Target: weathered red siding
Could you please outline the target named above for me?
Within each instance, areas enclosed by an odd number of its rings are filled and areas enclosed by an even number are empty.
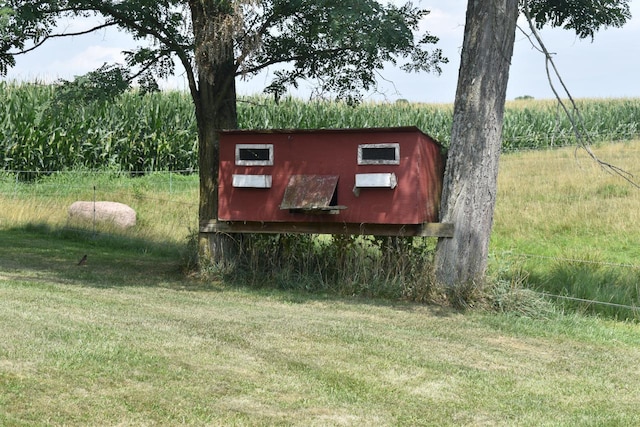
[[[225,131],[220,133],[220,159],[218,219],[222,221],[288,222],[320,222],[388,224],[419,224],[427,222],[437,222],[442,185],[443,161],[439,144],[415,127],[402,128],[321,130],[239,131]],[[338,175],[336,205],[347,206],[337,214],[314,214],[295,212],[280,208],[289,180],[292,175]],[[399,164],[358,165],[358,144],[398,143],[400,148]],[[236,144],[273,144],[273,166],[242,166],[235,163]],[[361,188],[358,195],[354,194],[355,176],[363,173],[394,173],[397,178],[397,185],[394,189],[386,188]],[[233,186],[233,174],[252,175],[270,175],[272,180],[271,188],[238,188]]]

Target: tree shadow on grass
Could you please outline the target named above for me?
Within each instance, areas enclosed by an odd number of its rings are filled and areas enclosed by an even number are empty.
[[[191,282],[182,270],[184,245],[173,243],[151,241],[133,237],[105,234],[97,234],[75,229],[57,229],[41,224],[31,224],[26,226],[4,229],[0,229],[0,275],[16,281],[46,281],[96,287],[151,286],[177,287],[190,285]],[[86,260],[79,262],[86,256]]]
[[[319,302],[379,306],[405,311],[421,313],[442,317],[447,317],[458,313],[448,307],[420,304],[399,300],[361,297],[357,296],[347,297],[327,292],[319,293],[271,288],[259,288],[243,286],[236,281],[212,278],[203,278],[188,271],[189,255],[188,243],[160,242],[134,237],[101,233],[97,234],[86,230],[62,228],[53,228],[45,224],[30,224],[20,227],[0,229],[0,281],[46,284],[58,284],[99,288],[154,287],[177,290],[221,292],[227,290],[234,290],[287,303],[302,304]],[[86,261],[81,261],[86,254]]]

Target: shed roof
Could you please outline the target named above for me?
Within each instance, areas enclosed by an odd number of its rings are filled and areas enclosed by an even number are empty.
[[[437,142],[434,138],[424,132],[415,126],[403,126],[401,127],[382,127],[360,128],[330,128],[308,129],[233,129],[221,130],[220,133],[225,134],[242,134],[246,135],[261,134],[308,134],[357,133],[375,133],[384,132],[407,133],[413,133],[418,132],[424,135],[433,141]]]

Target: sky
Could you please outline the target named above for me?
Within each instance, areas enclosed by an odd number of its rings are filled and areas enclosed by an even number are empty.
[[[571,31],[546,27],[540,32],[548,50],[554,53],[554,61],[573,98],[607,98],[640,97],[640,0],[631,0],[632,19],[622,28],[608,28],[597,33],[594,39],[579,40]],[[432,11],[421,23],[421,27],[441,39],[437,45],[449,60],[440,76],[426,73],[406,73],[394,67],[388,67],[381,71],[377,90],[364,96],[368,100],[393,102],[398,99],[429,103],[448,103],[454,101],[464,27],[467,0],[414,0],[413,4]],[[110,29],[95,34],[52,40],[34,51],[16,58],[17,62],[4,79],[11,81],[39,81],[50,82],[60,79],[69,79],[96,69],[105,63],[123,60],[122,50],[130,49],[135,45],[126,33]],[[507,100],[526,95],[539,99],[551,99],[553,94],[546,77],[544,56],[532,47],[526,36],[517,31],[507,94]],[[239,95],[259,94],[268,83],[272,69],[247,81],[238,80],[237,87]],[[186,90],[187,84],[183,76],[178,75],[160,85],[164,88]],[[83,21],[69,21],[62,24],[71,31],[86,27],[92,23],[91,18]],[[291,94],[304,99],[311,95],[312,83],[303,82],[298,91]],[[527,30],[526,23],[520,20],[518,25]],[[405,3],[401,0],[392,0],[398,3]]]

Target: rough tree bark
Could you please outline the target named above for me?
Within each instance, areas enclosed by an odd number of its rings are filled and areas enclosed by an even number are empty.
[[[199,91],[199,104],[196,108],[196,112],[199,116],[198,121],[199,150],[200,188],[199,217],[200,222],[206,222],[218,217],[218,180],[219,158],[219,140],[218,131],[222,129],[237,129],[235,78],[233,70],[222,78],[218,79],[212,84],[200,76]],[[199,242],[201,258],[214,263],[228,263],[236,253],[238,248],[237,236],[221,233],[200,233]],[[231,64],[220,65],[220,71],[235,64],[231,60]]]
[[[466,15],[465,31],[454,110],[452,133],[445,174],[441,207],[441,221],[455,223],[454,238],[441,238],[438,242],[435,261],[436,279],[448,289],[450,295],[459,299],[453,303],[463,304],[466,296],[461,290],[472,290],[481,285],[486,272],[490,234],[492,228],[496,196],[498,165],[500,151],[504,106],[518,14],[518,0],[469,0]]]
[[[233,11],[229,1],[205,2],[195,0],[189,2],[192,16],[196,49],[197,83],[190,83],[191,94],[194,100],[198,126],[200,192],[199,209],[199,222],[204,222],[217,219],[218,207],[219,129],[237,129],[237,121],[235,75],[237,67],[233,53],[232,23]],[[225,263],[232,259],[238,247],[234,236],[220,233],[199,233],[199,257],[213,263]]]

